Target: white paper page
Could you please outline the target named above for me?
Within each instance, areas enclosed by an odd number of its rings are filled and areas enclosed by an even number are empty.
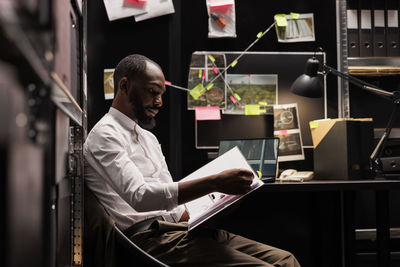
[[[123,18],[132,16],[146,13],[146,6],[148,5],[139,6],[141,5],[135,6],[124,6],[124,0],[103,0],[107,13],[109,20],[111,21]]]
[[[213,193],[184,204],[190,216],[189,225],[189,230],[193,229],[209,218],[246,195],[224,195],[220,193]],[[239,147],[235,147],[230,150],[181,180],[182,181],[191,180],[204,177],[234,168],[241,168],[249,170],[253,173],[254,177],[258,177],[257,176],[252,169],[238,148]],[[252,182],[252,191],[262,186],[263,182],[256,178]],[[214,201],[211,196],[211,195],[215,196]]]
[[[136,22],[156,17],[173,13],[175,12],[172,0],[148,0],[147,5],[147,13],[139,15],[135,15],[135,20]]]

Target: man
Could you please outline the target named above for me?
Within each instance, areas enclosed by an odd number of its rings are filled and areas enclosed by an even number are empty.
[[[193,181],[181,182],[173,182],[159,144],[155,136],[143,128],[150,129],[155,126],[155,117],[162,105],[162,95],[166,92],[163,73],[158,64],[141,55],[130,55],[120,61],[114,72],[115,97],[109,112],[95,125],[89,134],[84,146],[85,166],[85,179],[87,184],[116,223],[135,243],[155,257],[169,265],[220,266],[300,266],[294,256],[288,252],[275,248],[220,230],[209,229],[204,227],[189,233],[187,229],[188,216],[182,204],[212,192],[220,192],[228,194],[243,194],[249,191],[253,176],[251,172],[243,169],[231,169]]]

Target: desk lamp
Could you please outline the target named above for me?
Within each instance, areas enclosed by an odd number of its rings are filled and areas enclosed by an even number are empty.
[[[370,156],[371,169],[377,174],[382,175],[384,170],[383,169],[381,159],[380,159],[383,149],[385,143],[390,134],[392,127],[400,106],[400,91],[397,90],[392,92],[388,92],[345,73],[339,71],[325,64],[322,67],[322,72],[318,72],[320,62],[316,59],[315,55],[306,62],[305,73],[298,77],[292,85],[290,89],[295,94],[306,97],[317,98],[322,97],[323,93],[322,75],[332,74],[346,80],[362,89],[377,95],[382,96],[390,100],[393,104],[393,109],[384,133]],[[322,51],[322,48],[318,48],[315,52]]]

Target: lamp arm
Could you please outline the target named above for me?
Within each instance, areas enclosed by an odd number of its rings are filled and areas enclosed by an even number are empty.
[[[346,80],[362,89],[363,89],[375,94],[392,98],[395,94],[393,92],[389,92],[375,87],[363,81],[352,76],[339,71],[325,64],[324,63],[323,70],[327,72],[327,73],[331,73]]]
[[[398,111],[400,106],[399,102],[395,102],[391,115],[386,127],[385,131],[379,141],[372,153],[370,157],[371,168],[376,171],[381,171],[382,169],[380,158],[382,151],[382,149],[387,139],[390,135],[391,130],[394,122],[397,116]]]

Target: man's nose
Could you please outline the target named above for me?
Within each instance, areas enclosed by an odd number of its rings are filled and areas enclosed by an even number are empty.
[[[161,107],[163,105],[162,98],[161,96],[157,96],[155,99],[154,104],[156,107]]]

